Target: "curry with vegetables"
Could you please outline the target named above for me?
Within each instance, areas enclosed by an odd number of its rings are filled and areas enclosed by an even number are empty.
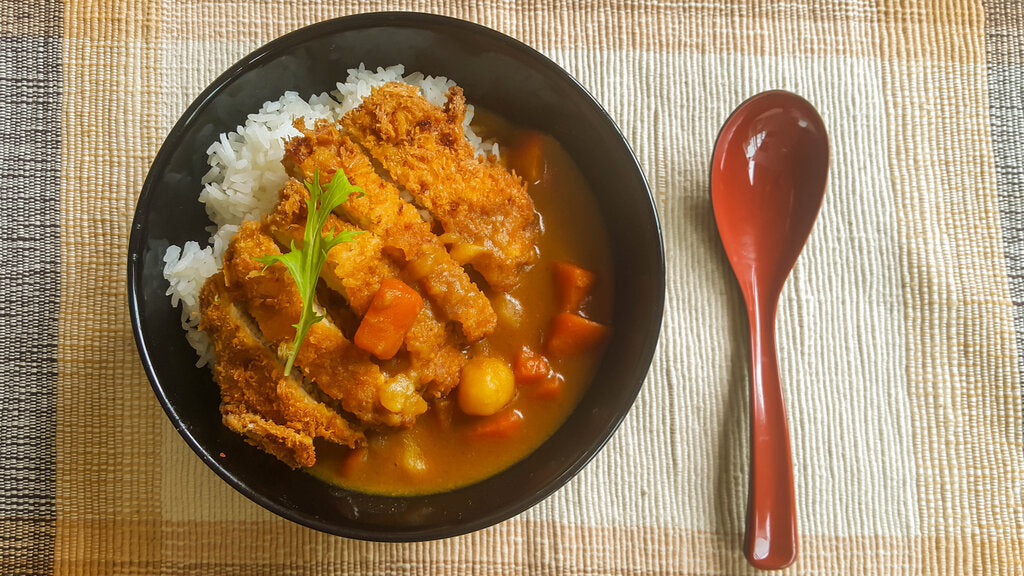
[[[201,292],[202,324],[217,356],[213,374],[221,389],[224,424],[289,466],[306,469],[328,481],[363,492],[406,495],[445,491],[487,478],[528,455],[558,428],[579,400],[594,373],[610,332],[612,275],[606,231],[580,173],[555,140],[541,133],[516,128],[495,116],[477,112],[473,128],[501,145],[500,157],[478,155],[462,133],[467,106],[459,87],[450,88],[444,107],[430,104],[410,85],[390,83],[377,88],[339,122],[296,120],[297,136],[286,142],[283,162],[290,176],[270,214],[242,224],[225,252],[222,271],[209,279]]]

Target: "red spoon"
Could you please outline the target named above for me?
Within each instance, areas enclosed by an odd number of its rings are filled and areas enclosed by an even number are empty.
[[[829,144],[823,121],[810,103],[793,93],[773,90],[756,95],[739,106],[723,126],[715,146],[711,171],[711,199],[717,226],[729,260],[741,288],[747,308],[751,342],[751,426],[750,471],[746,533],[744,548],[748,562],[759,569],[781,569],[791,564],[797,556],[796,515],[790,442],[776,350],[775,317],[781,290],[808,237],[822,203],[829,164]]]

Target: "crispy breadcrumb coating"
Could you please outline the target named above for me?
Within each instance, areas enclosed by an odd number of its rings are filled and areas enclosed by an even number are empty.
[[[440,239],[434,234],[413,205],[401,199],[399,190],[377,174],[370,160],[358,146],[339,132],[337,125],[324,120],[317,121],[313,130],[307,129],[301,118],[294,126],[303,134],[286,142],[284,164],[293,176],[310,180],[317,171],[321,179],[332,176],[339,168],[344,170],[351,183],[362,188],[365,193],[359,197],[351,197],[337,210],[356,225],[377,235],[388,251],[417,270],[416,278],[426,294],[448,318],[458,323],[468,341],[475,341],[493,332],[497,323],[497,317],[489,301],[458,262],[451,258]]]
[[[216,355],[214,376],[221,390],[221,410],[225,425],[245,436],[249,442],[273,454],[292,467],[312,466],[315,461],[313,438],[323,438],[335,443],[355,447],[365,443],[365,437],[344,418],[315,397],[296,376],[284,376],[283,366],[275,354],[266,347],[226,286],[222,274],[216,274],[206,282],[201,292],[201,305],[204,309],[201,327],[211,339]]]
[[[533,202],[520,178],[497,163],[496,159],[479,157],[466,139],[463,127],[467,105],[462,91],[457,85],[450,88],[443,108],[430,103],[420,93],[418,88],[406,84],[392,82],[373,89],[360,105],[346,114],[342,120],[345,134],[367,150],[397,184],[409,191],[441,224],[446,233],[453,235],[456,243],[465,243],[475,248],[469,261],[495,290],[506,291],[518,284],[521,272],[536,260],[535,239],[538,231]]]
[[[364,232],[352,242],[338,244],[329,252],[321,276],[326,285],[343,296],[357,315],[362,316],[366,311],[382,280],[386,278],[399,278],[401,271],[394,261],[385,254],[382,240],[371,232]],[[405,344],[410,356],[410,368],[417,373],[419,383],[428,384],[431,396],[442,396],[457,385],[462,367],[466,360],[460,349],[459,335],[438,318],[430,302],[426,300],[412,327],[406,334]],[[301,242],[305,225],[308,193],[304,185],[292,178],[281,191],[278,202],[265,220],[267,229],[280,245],[287,246],[292,242]],[[356,227],[332,215],[325,226],[324,232],[352,230]]]
[[[340,401],[342,406],[361,421],[371,425],[408,426],[427,408],[425,401],[418,395],[413,384],[407,384],[405,378],[400,387],[388,378],[366,353],[348,340],[338,327],[325,318],[311,327],[300,347],[295,364],[306,377],[311,379],[328,395]],[[242,225],[224,254],[224,275],[226,284],[256,321],[265,338],[280,349],[293,341],[303,302],[294,282],[283,265],[278,262],[268,267],[256,259],[266,255],[281,254],[278,246],[261,224],[249,221]]]

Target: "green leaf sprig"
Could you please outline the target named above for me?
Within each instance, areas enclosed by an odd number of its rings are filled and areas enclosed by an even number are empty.
[[[329,251],[340,243],[353,241],[363,231],[330,231],[325,235],[320,234],[332,211],[347,200],[352,193],[362,194],[362,189],[350,183],[343,171],[339,168],[325,188],[321,188],[318,171],[314,172],[313,180],[304,182],[309,194],[307,201],[307,219],[302,247],[297,249],[293,239],[289,253],[259,257],[255,259],[267,267],[277,262],[284,264],[295,282],[302,298],[303,305],[299,322],[295,324],[296,334],[289,351],[284,374],[289,375],[300,347],[310,328],[324,317],[313,310],[314,295],[319,276]]]

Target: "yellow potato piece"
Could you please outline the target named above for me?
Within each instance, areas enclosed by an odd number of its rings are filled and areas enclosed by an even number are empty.
[[[500,359],[488,357],[475,357],[467,362],[462,371],[460,384],[457,390],[457,401],[461,410],[466,414],[484,416],[495,414],[507,405],[513,398],[515,391],[514,375],[510,367]]]

